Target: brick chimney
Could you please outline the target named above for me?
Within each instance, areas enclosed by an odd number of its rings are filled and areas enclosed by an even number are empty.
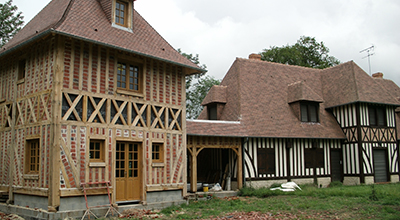
[[[379,72],[372,74],[372,77],[375,78],[383,78],[383,73]]]
[[[249,59],[260,60],[261,60],[261,56],[262,55],[253,53],[249,55]]]

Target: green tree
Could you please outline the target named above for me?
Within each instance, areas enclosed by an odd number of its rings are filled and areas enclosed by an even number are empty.
[[[199,55],[198,54],[194,55],[193,54],[189,54],[182,52],[180,48],[177,51],[185,57],[197,65],[202,69],[205,70],[204,72],[188,76],[186,76],[186,90],[190,89],[192,85],[193,80],[198,79],[206,74],[207,68],[208,67],[204,64],[200,64],[199,57]]]
[[[301,36],[297,43],[293,45],[288,45],[280,47],[272,46],[268,49],[264,49],[261,53],[262,58],[260,59],[267,61],[300,66],[322,69],[340,64],[340,62],[337,58],[328,55],[330,49],[326,47],[323,42],[317,42],[315,38],[306,36]]]
[[[176,50],[181,54],[204,70],[204,72],[188,76],[186,76],[186,117],[189,119],[193,119],[197,118],[200,113],[202,109],[201,103],[208,91],[212,86],[207,87],[206,84],[209,84],[210,77],[203,77],[206,75],[207,67],[205,64],[200,64],[199,55],[188,54],[181,51],[181,49]]]
[[[214,78],[215,77],[210,76],[206,76],[198,79],[196,83],[193,84],[193,88],[189,90],[187,90],[186,95],[187,99],[186,106],[187,111],[186,118],[190,119],[194,119],[197,118],[203,109],[203,106],[200,105],[213,85],[219,85],[222,81]]]
[[[3,4],[0,4],[0,47],[1,47],[9,41],[21,28],[24,22],[23,19],[22,12],[17,12],[18,7],[12,4],[12,0],[10,0]]]

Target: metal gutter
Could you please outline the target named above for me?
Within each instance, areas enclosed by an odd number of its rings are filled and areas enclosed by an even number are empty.
[[[53,32],[52,29],[49,29],[45,31],[35,36],[34,36],[26,41],[24,41],[11,48],[6,50],[2,53],[0,53],[0,58],[1,58],[17,50],[34,42],[35,41],[39,40],[41,38],[45,37],[47,35],[51,34]]]

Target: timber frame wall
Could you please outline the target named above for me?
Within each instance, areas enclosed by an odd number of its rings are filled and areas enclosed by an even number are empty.
[[[0,190],[9,190],[10,200],[13,200],[13,193],[17,193],[48,197],[50,207],[57,208],[60,204],[60,198],[67,196],[83,196],[80,183],[100,181],[111,181],[111,186],[115,186],[114,170],[115,146],[117,141],[139,142],[142,147],[142,189],[141,201],[146,201],[146,192],[168,190],[182,190],[183,195],[186,191],[185,73],[185,68],[173,64],[135,55],[87,42],[57,35],[53,35],[0,61],[0,89],[0,139]],[[139,94],[129,94],[116,88],[117,61],[121,59],[141,64],[143,68],[141,82],[144,90]],[[40,167],[38,175],[28,175],[24,173],[25,142],[31,138],[40,138]],[[106,147],[104,163],[97,164],[89,163],[89,143],[91,139],[104,140]],[[164,163],[152,163],[152,142],[164,144]],[[26,59],[26,75],[23,81],[18,81],[18,61]],[[102,194],[106,192],[89,191],[89,194]],[[117,202],[113,193],[113,202]]]
[[[311,139],[267,138],[249,138],[244,144],[244,148],[245,178],[249,180],[289,180],[287,181],[303,178],[330,177],[331,173],[330,153],[332,149],[341,149],[341,140],[331,140],[325,139],[321,140]],[[323,167],[306,168],[305,150],[318,148],[323,150]],[[258,159],[266,159],[258,152],[262,149],[272,149],[274,162],[273,171],[267,174],[265,173],[261,173],[258,164]]]
[[[332,113],[336,118],[347,138],[347,140],[343,143],[344,171],[344,177],[355,177],[359,178],[359,183],[366,183],[365,177],[369,176],[373,178],[374,174],[373,149],[384,149],[387,153],[388,163],[387,167],[389,175],[399,175],[398,159],[399,151],[397,140],[395,106],[380,105],[385,107],[386,111],[386,126],[384,127],[370,126],[369,119],[369,111],[368,106],[377,104],[361,103],[352,104],[336,107],[332,109]],[[398,179],[392,181],[398,182]]]

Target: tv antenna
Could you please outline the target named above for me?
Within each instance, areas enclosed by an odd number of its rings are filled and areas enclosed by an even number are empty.
[[[369,69],[369,73],[371,76],[371,70],[370,57],[376,53],[372,52],[374,51],[374,45],[371,45],[373,46],[367,48],[360,51],[360,53],[365,52],[367,52],[368,55],[362,58],[365,59],[363,58],[368,58]]]

